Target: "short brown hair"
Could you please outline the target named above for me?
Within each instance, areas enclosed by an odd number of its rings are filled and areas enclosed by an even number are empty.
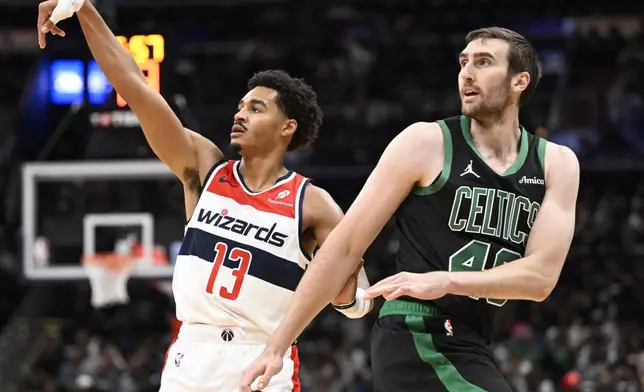
[[[541,68],[536,50],[527,39],[520,34],[512,30],[499,27],[490,27],[475,30],[468,33],[466,37],[466,44],[478,39],[498,39],[508,42],[510,46],[509,50],[508,59],[509,66],[508,71],[509,75],[515,75],[521,72],[528,72],[530,75],[530,82],[528,86],[521,96],[519,102],[521,104],[525,103],[534,92],[541,77]]]

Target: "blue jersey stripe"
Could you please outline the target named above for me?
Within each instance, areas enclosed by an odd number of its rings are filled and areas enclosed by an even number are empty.
[[[185,235],[179,254],[185,256],[192,255],[209,262],[213,262],[215,257],[215,245],[220,242],[226,243],[229,250],[238,247],[249,251],[253,256],[249,267],[248,274],[267,282],[294,292],[305,271],[297,264],[260,249],[225,238],[210,233],[196,228],[188,228]],[[227,257],[224,261],[223,265],[233,269],[239,267],[239,262],[231,260]]]

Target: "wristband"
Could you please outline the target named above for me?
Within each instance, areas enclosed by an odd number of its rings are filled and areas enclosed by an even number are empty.
[[[334,304],[332,305],[335,309],[349,318],[354,319],[360,318],[367,314],[370,310],[371,306],[371,300],[366,300],[363,298],[364,294],[364,290],[358,287],[356,291],[355,297],[353,301],[347,304],[336,305]]]

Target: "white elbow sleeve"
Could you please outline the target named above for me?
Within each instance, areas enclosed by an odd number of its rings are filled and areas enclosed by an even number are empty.
[[[341,305],[332,305],[336,310],[343,314],[347,317],[351,319],[357,319],[362,317],[367,314],[370,310],[371,306],[371,300],[366,300],[363,298],[364,294],[364,290],[358,287],[356,293],[354,300],[350,303]]]

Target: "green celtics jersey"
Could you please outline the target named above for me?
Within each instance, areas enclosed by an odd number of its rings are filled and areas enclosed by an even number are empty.
[[[400,237],[400,245],[397,258],[398,270],[417,273],[442,270],[457,271],[480,271],[498,266],[523,257],[530,231],[545,193],[544,160],[546,141],[527,133],[522,127],[518,155],[515,163],[501,175],[489,168],[478,152],[471,139],[470,126],[471,120],[464,116],[438,121],[444,136],[445,153],[442,173],[430,186],[413,190],[399,208],[395,215]],[[462,322],[491,342],[496,316],[508,301],[502,300],[448,295],[440,299],[429,303],[441,311],[454,318],[453,322]]]

